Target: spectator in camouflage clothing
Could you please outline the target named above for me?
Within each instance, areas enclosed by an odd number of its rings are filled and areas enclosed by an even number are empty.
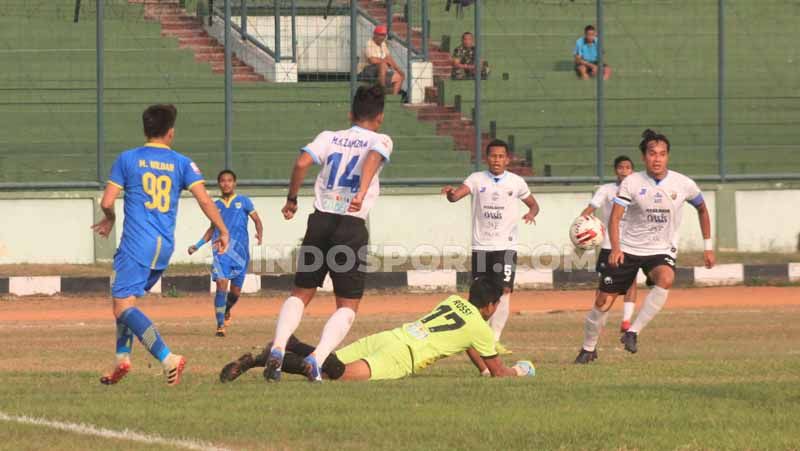
[[[476,71],[474,39],[472,32],[465,32],[462,36],[462,44],[453,50],[452,73],[452,79],[457,80],[474,79]],[[481,65],[481,78],[486,79],[488,75],[489,71],[488,63],[484,60]]]

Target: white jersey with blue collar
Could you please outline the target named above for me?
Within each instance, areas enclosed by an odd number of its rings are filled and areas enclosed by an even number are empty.
[[[626,225],[620,236],[620,247],[623,252],[639,256],[647,256],[665,254],[677,258],[678,231],[682,218],[682,208],[686,201],[697,207],[704,202],[702,194],[696,183],[688,177],[675,171],[669,171],[663,179],[657,181],[643,171],[632,174],[624,179],[620,186],[614,202],[626,208]]]
[[[493,175],[488,171],[474,172],[464,181],[464,185],[468,187],[472,196],[473,231],[472,250],[495,251],[511,249],[517,244],[518,236],[517,226],[521,216],[520,205],[522,200],[532,195],[527,184],[522,177],[507,171],[499,175]]]
[[[301,149],[312,157],[315,163],[322,166],[315,182],[315,208],[320,211],[336,214],[353,216],[366,219],[379,194],[379,175],[383,165],[378,170],[371,181],[360,210],[356,212],[348,212],[348,207],[359,189],[363,164],[369,151],[376,151],[384,157],[384,164],[388,163],[393,149],[393,142],[388,135],[377,133],[354,125],[349,129],[337,131],[323,131],[309,144]]]

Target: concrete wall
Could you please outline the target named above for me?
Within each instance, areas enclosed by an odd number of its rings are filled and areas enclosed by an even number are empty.
[[[118,221],[113,242],[92,237],[90,226],[99,215],[97,192],[77,193],[0,193],[0,263],[90,263],[96,260],[110,260],[124,223],[123,201],[117,202]],[[456,204],[449,203],[433,188],[384,188],[381,198],[372,211],[368,225],[376,253],[383,254],[385,249],[402,247],[410,255],[429,255],[434,247],[446,255],[467,254],[471,239],[470,200],[465,199]],[[735,189],[736,184],[704,186],[705,198],[711,212],[715,241],[721,243],[727,235],[741,252],[796,252],[800,230],[800,213],[793,207],[800,204],[800,186],[789,185],[790,189],[774,189],[775,185],[748,185],[746,189]],[[536,225],[519,224],[522,254],[551,254],[570,247],[566,228],[589,201],[593,186],[566,187],[531,186],[542,210]],[[293,220],[285,221],[280,213],[286,191],[278,189],[241,189],[252,198],[264,224],[264,246],[252,254],[267,259],[288,257],[304,235],[307,216],[313,209],[313,199],[307,190],[300,198],[300,209]],[[210,246],[193,256],[186,255],[186,248],[197,241],[209,225],[191,197],[183,197],[179,208],[176,232],[176,251],[171,261],[181,263],[204,263],[210,260]],[[697,251],[703,249],[696,211],[686,204],[680,232],[680,251]],[[717,224],[717,216],[735,218],[735,224]],[[717,193],[732,191],[735,196],[722,196]],[[256,231],[251,223],[250,237]]]
[[[95,254],[91,226],[93,222],[93,201],[88,198],[83,199],[0,199],[0,264],[27,262],[32,263],[93,263]]]
[[[737,247],[740,251],[751,252],[790,252],[797,251],[800,244],[800,214],[797,209],[800,204],[800,190],[769,190],[751,191],[736,191],[735,196],[737,239]]]

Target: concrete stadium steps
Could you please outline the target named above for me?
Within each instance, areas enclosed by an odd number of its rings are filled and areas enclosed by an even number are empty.
[[[435,122],[437,134],[451,136],[455,141],[457,150],[474,152],[475,128],[471,120],[464,118],[460,112],[449,106],[426,105],[421,107],[409,106],[410,110],[416,110],[419,121]],[[452,55],[429,42],[429,60],[433,66],[434,79],[443,79],[450,78],[452,71]],[[382,22],[386,21],[387,12],[384,1],[359,0],[359,7],[372,17]],[[410,29],[401,14],[393,13],[392,19],[391,30],[403,39],[408,39]],[[522,176],[533,175],[533,171],[524,159],[515,158],[508,169]],[[410,31],[412,45],[418,48],[422,46],[422,35],[419,29],[412,27]],[[439,95],[435,87],[426,89],[426,102],[436,103]],[[485,148],[490,139],[487,133],[483,133],[481,147]]]
[[[431,122],[435,123],[437,135],[449,136],[453,137],[457,150],[469,152],[474,161],[475,138],[476,130],[473,121],[463,118],[460,112],[453,107],[427,105],[419,107],[408,107],[417,111],[417,116],[420,121]],[[523,176],[533,175],[528,162],[521,158],[514,156],[508,170]],[[481,153],[483,153],[486,146],[491,139],[488,133],[481,133]]]
[[[190,50],[195,54],[195,60],[200,63],[210,61],[213,74],[224,74],[224,47],[206,33],[201,19],[190,15],[180,7],[178,0],[128,0],[132,4],[144,4],[144,19],[160,22],[162,36],[178,38],[179,46]],[[255,82],[264,81],[264,77],[233,55],[232,59],[233,73],[233,80],[237,82]]]
[[[95,106],[94,23],[82,20],[77,25],[59,16],[28,15],[20,19],[0,17],[0,36],[13,37],[9,42],[25,51],[0,53],[0,63],[4,68],[4,102],[0,102],[0,120],[9,126],[0,129],[0,182],[40,181],[45,182],[86,181],[96,180]],[[224,164],[223,79],[211,71],[213,61],[199,65],[194,57],[214,52],[187,52],[182,46],[209,47],[209,38],[202,30],[161,29],[158,13],[145,18],[145,6],[129,4],[126,0],[114,0],[115,7],[106,9],[105,173],[121,151],[141,144],[141,111],[148,103],[173,102],[180,108],[175,149],[192,157],[211,180]],[[311,141],[321,129],[347,129],[349,84],[334,82],[310,82],[293,85],[266,83],[238,83],[234,85],[234,168],[244,177],[286,179],[299,147]],[[391,163],[385,167],[384,177],[405,178],[448,176],[459,180],[472,169],[468,152],[455,152],[455,142],[451,136],[436,136],[435,124],[417,121],[416,114],[405,109],[396,97],[386,100],[386,120],[381,130],[394,138],[395,150]],[[152,2],[161,9],[161,16],[175,14],[175,3]],[[52,0],[25,0],[49,9]],[[39,36],[59,35],[57,43]]]
[[[605,164],[609,175],[611,159],[622,152],[635,158],[641,130],[649,126],[666,133],[673,143],[670,167],[693,174],[716,174],[716,75],[716,35],[701,30],[716,30],[716,4],[686,0],[666,2],[622,2],[605,8],[604,46],[615,75],[605,85]],[[483,83],[482,129],[488,129],[489,121],[496,121],[498,137],[515,136],[516,149],[532,146],[535,171],[541,173],[546,163],[554,175],[580,174],[591,175],[595,162],[595,83],[576,80],[570,54],[583,26],[594,19],[593,5],[585,2],[535,2],[511,1],[486,4],[483,17],[484,53],[493,70],[489,80]],[[731,174],[749,172],[773,172],[778,167],[767,160],[789,155],[780,149],[797,141],[798,131],[789,123],[800,123],[796,92],[800,92],[799,78],[781,69],[788,57],[768,42],[793,29],[785,12],[792,2],[790,1],[737,3],[735,14],[728,10],[727,29],[726,120],[726,161]],[[473,27],[471,21],[431,7],[432,36],[450,35],[455,43],[462,32]],[[472,83],[445,81],[446,104],[458,94],[470,108],[473,95]],[[659,17],[663,26],[684,30],[684,34],[655,39],[646,33],[648,17]],[[797,159],[788,157],[783,172],[798,171]],[[643,57],[642,48],[646,48],[659,58]],[[743,71],[741,67],[757,67],[759,71]],[[502,73],[509,73],[509,80],[502,80]]]

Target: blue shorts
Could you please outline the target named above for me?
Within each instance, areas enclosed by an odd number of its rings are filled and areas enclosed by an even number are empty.
[[[118,299],[123,299],[131,296],[140,297],[150,290],[160,278],[164,270],[153,270],[146,266],[139,263],[124,253],[117,251],[114,257],[113,268],[115,272],[114,282],[112,286],[112,297]]]
[[[248,261],[246,260],[238,262],[231,258],[225,255],[220,256],[215,256],[212,265],[212,281],[217,281],[217,279],[226,279],[231,281],[231,285],[240,288],[242,288],[247,271]]]

